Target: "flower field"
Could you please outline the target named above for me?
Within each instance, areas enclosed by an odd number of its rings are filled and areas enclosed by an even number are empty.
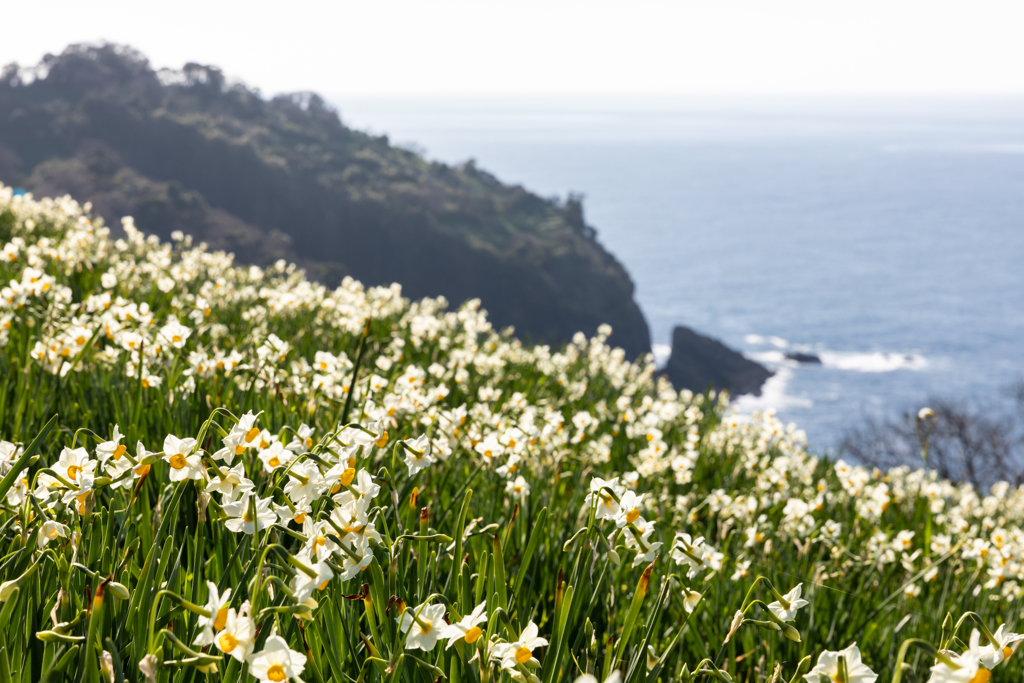
[[[981,683],[1024,680],[1013,627],[1021,617],[1024,492],[1001,484],[982,492],[908,467],[881,472],[813,456],[800,431],[769,414],[735,415],[724,395],[675,392],[646,357],[634,364],[606,344],[608,329],[558,349],[526,346],[490,325],[476,301],[451,311],[445,300],[406,301],[398,286],[370,288],[348,279],[331,291],[282,262],[268,269],[240,266],[179,234],[171,244],[146,236],[126,217],[121,239],[70,198],[37,200],[0,185],[0,633],[0,681],[458,681],[793,681],[863,683],[884,681]],[[925,448],[930,416],[923,410],[918,421]]]

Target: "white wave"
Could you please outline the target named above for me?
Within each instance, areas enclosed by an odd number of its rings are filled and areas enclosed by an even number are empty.
[[[872,373],[888,372],[905,369],[914,370],[922,370],[928,366],[926,359],[917,354],[906,354],[875,352],[864,353],[856,352],[845,352],[823,351],[817,354],[825,367],[859,372]]]
[[[666,344],[652,344],[652,353],[655,366],[659,369],[664,368],[671,354],[671,346]]]
[[[738,413],[750,413],[756,411],[777,410],[789,408],[809,408],[813,406],[813,402],[810,398],[788,395],[786,392],[787,386],[793,375],[793,369],[784,367],[777,370],[775,374],[767,380],[763,386],[760,396],[748,395],[739,396],[731,401],[731,405]]]
[[[765,343],[765,339],[763,336],[756,334],[748,334],[744,336],[744,340],[747,344],[756,345],[760,345]]]
[[[781,338],[776,336],[769,336],[767,339],[770,343],[778,348],[787,348],[788,344],[787,340]]]

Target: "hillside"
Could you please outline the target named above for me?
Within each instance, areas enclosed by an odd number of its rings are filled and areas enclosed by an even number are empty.
[[[649,350],[649,329],[633,297],[633,284],[623,266],[598,243],[577,199],[544,199],[518,186],[507,185],[471,163],[455,166],[432,162],[379,138],[348,128],[319,95],[304,93],[264,99],[256,90],[228,81],[217,68],[188,63],[182,71],[154,70],[144,56],[128,47],[74,46],[28,70],[11,64],[0,75],[0,181],[44,195],[70,194],[117,227],[121,215],[132,215],[140,228],[165,238],[180,229],[244,262],[267,266],[281,257],[298,263],[315,279],[333,286],[347,274],[370,285],[400,282],[407,297],[443,296],[456,303],[479,297],[497,326],[514,326],[520,337],[560,343],[579,330],[591,335],[602,322],[613,326],[612,342],[634,357]]]

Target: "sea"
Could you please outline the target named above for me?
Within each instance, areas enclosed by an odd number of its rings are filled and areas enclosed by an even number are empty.
[[[347,125],[378,134],[436,160],[455,163],[470,159],[505,182],[519,184],[546,197],[583,193],[587,222],[596,228],[600,242],[626,266],[636,286],[636,298],[649,323],[656,361],[666,361],[673,327],[681,323],[716,338],[776,371],[760,397],[741,397],[734,402],[741,411],[770,409],[805,432],[814,451],[836,453],[845,435],[873,419],[896,418],[940,398],[982,407],[1004,405],[1014,384],[1024,380],[1024,98],[866,97],[573,98],[335,97],[333,101]],[[791,352],[815,353],[821,365],[802,365],[786,359]]]

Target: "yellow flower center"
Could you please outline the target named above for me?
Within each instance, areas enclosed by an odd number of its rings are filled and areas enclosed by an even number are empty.
[[[84,336],[80,336],[75,339],[77,345],[81,346],[85,344],[87,340]]]
[[[239,445],[235,447],[234,452],[236,456],[238,455],[242,455],[245,449],[245,446],[241,445]]]
[[[254,521],[254,517],[252,515],[249,511],[246,511],[243,515],[242,519],[246,522],[250,522],[250,523]]]
[[[137,476],[142,477],[146,476],[149,472],[151,466],[147,464],[143,464],[136,468],[135,472]]]
[[[313,443],[313,441],[311,437],[307,437],[305,441],[306,448],[308,449],[312,447]]]
[[[120,459],[126,451],[126,446],[122,444],[122,445],[117,446],[113,453],[113,457],[115,461]]]
[[[532,655],[531,649],[524,646],[521,646],[515,650],[515,658],[518,663],[524,664],[531,659]]]
[[[185,456],[179,453],[170,456],[169,463],[173,469],[179,470],[185,467],[187,463]]]
[[[178,335],[173,335],[172,337],[172,341],[173,343],[177,343],[181,342],[181,337]]]
[[[218,610],[213,624],[216,631],[222,631],[225,627],[228,616],[228,608],[225,607]]]
[[[273,468],[275,468],[280,465],[280,459],[276,456],[272,456],[268,462],[268,465]]]
[[[636,509],[631,509],[626,515],[627,523],[634,523],[640,516],[640,512]]]
[[[260,449],[264,449],[268,448],[270,444],[265,440],[261,440],[259,447]]]
[[[282,681],[286,680],[286,674],[282,665],[278,664],[274,664],[267,669],[267,678],[275,683],[279,683]]]
[[[149,388],[150,386],[150,382],[148,378],[143,378],[142,382],[142,386],[145,388]]]
[[[972,677],[968,683],[987,683],[991,677],[991,671],[983,668],[979,668],[976,674]]]
[[[253,427],[246,433],[245,438],[246,443],[250,443],[258,437],[260,433],[260,429]]]
[[[340,479],[340,483],[345,486],[349,486],[352,482],[354,478],[355,474],[355,469],[350,467],[344,470],[341,475]]]
[[[293,521],[300,525],[303,524],[306,518],[306,513],[298,513],[293,519]]]
[[[382,431],[378,439],[375,441],[375,445],[379,448],[385,447],[388,442],[389,438],[387,431]]]
[[[508,446],[510,448],[515,448],[516,444],[517,443],[515,439],[509,439]]]
[[[330,580],[325,580],[324,582],[319,585],[318,590],[322,591],[326,589],[330,582]]]
[[[1002,650],[1004,660],[1008,659],[1014,654],[1014,650],[1009,647],[1003,647]]]
[[[474,626],[467,631],[464,638],[467,644],[472,644],[477,641],[482,634],[482,630],[478,627]]]
[[[327,538],[321,535],[316,537],[315,541],[316,545],[320,546],[324,546],[326,543]]]
[[[82,468],[76,465],[72,465],[67,468],[67,473],[69,477],[72,481],[76,481],[78,473],[82,471]]]

